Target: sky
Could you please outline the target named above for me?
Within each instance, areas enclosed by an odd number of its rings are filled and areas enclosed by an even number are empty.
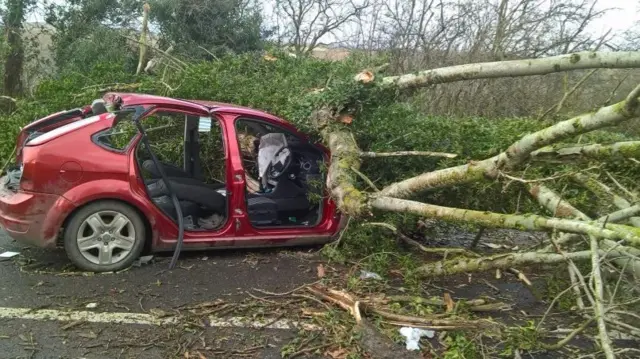
[[[636,23],[640,23],[640,0],[598,0],[597,10],[602,10],[608,8],[612,9],[599,19],[592,23],[589,30],[595,34],[601,35],[605,33],[610,29],[615,32],[619,31],[621,32],[631,27]],[[265,4],[262,14],[269,18],[273,18],[273,9],[277,0],[259,0]],[[26,21],[37,22],[42,22],[43,18],[41,14],[31,14]],[[322,42],[328,43],[341,40],[330,34],[320,40]],[[64,0],[49,0],[49,2],[58,3],[64,3]],[[615,43],[615,39],[612,41]]]
[[[640,2],[639,0],[600,0],[597,6],[601,9],[612,8],[616,8],[606,13],[603,17],[599,19],[593,24],[592,29],[595,33],[603,34],[610,29],[614,31],[623,31],[631,27],[636,22],[640,22],[640,9],[638,6]]]

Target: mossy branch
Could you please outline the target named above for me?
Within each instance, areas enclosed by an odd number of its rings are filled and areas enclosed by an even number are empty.
[[[503,214],[447,207],[388,197],[378,197],[371,200],[370,205],[377,209],[402,213],[410,213],[422,216],[450,221],[478,224],[486,227],[503,228],[537,231],[548,231],[557,230],[563,232],[577,233],[615,240],[623,240],[635,246],[640,247],[640,229],[632,227],[613,224],[603,224],[594,221],[590,222],[546,217],[532,214],[525,215]]]
[[[567,71],[602,68],[640,68],[640,52],[578,52],[575,53],[536,59],[528,59],[467,64],[421,71],[416,74],[408,74],[397,76],[384,77],[383,84],[390,86],[395,86],[402,89],[413,89],[437,84],[448,83],[470,80],[509,77],[517,77],[541,75]]]
[[[532,158],[536,160],[551,160],[572,161],[579,159],[609,160],[617,158],[629,158],[640,157],[640,141],[626,141],[607,145],[597,144],[566,146],[559,147],[555,146],[546,147],[536,151],[531,154]]]
[[[487,271],[489,270],[509,268],[515,266],[538,264],[547,264],[560,263],[565,261],[565,255],[568,259],[575,260],[586,261],[591,259],[591,251],[588,250],[584,251],[563,254],[532,252],[502,254],[474,259],[464,258],[460,258],[437,262],[424,265],[418,268],[419,274],[424,277],[431,277],[464,273]],[[619,256],[618,252],[599,251],[599,255],[613,257]]]
[[[533,198],[537,200],[540,205],[556,216],[563,218],[573,218],[585,221],[592,221],[589,217],[566,201],[561,198],[556,192],[542,185],[530,185],[529,191]],[[613,261],[619,268],[623,268],[640,279],[640,262],[634,258],[640,256],[640,250],[628,247],[622,247],[612,240],[604,239],[599,244],[606,250],[611,250],[616,249],[622,253],[627,252],[633,256],[630,258],[623,258]],[[571,242],[579,239],[579,235],[568,233],[564,233],[557,239],[556,244]],[[607,217],[598,219],[598,223],[614,223],[619,219],[613,217],[614,221],[610,221]],[[553,245],[551,245],[543,251],[549,252],[555,249]]]
[[[577,182],[596,195],[599,199],[608,204],[612,204],[619,209],[625,209],[633,206],[627,200],[615,193],[610,187],[596,179],[595,177],[579,173],[576,173],[571,177]],[[630,217],[629,222],[636,227],[640,227],[640,217]]]
[[[496,178],[501,170],[516,168],[526,162],[534,151],[564,139],[605,127],[616,125],[630,119],[638,113],[638,101],[625,100],[614,105],[601,108],[597,112],[581,115],[527,135],[523,137],[501,153],[488,159],[426,173],[398,182],[393,183],[382,189],[380,195],[399,198],[407,198],[422,191],[435,188],[446,187],[480,180],[484,178]]]

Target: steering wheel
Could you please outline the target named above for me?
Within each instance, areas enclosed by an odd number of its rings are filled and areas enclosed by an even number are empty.
[[[276,169],[272,164],[269,168],[269,178],[276,179],[280,177],[288,171],[293,161],[293,156],[290,149],[287,147],[283,147],[277,151],[274,157],[277,157],[285,150],[289,152],[289,154],[286,158],[284,164],[278,164]]]

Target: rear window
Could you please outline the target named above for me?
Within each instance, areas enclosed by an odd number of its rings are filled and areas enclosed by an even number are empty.
[[[114,151],[121,152],[126,150],[138,132],[136,127],[132,120],[134,112],[128,111],[126,112],[122,112],[118,114],[118,119],[114,126],[106,130],[101,132],[94,136],[94,142],[101,146]]]

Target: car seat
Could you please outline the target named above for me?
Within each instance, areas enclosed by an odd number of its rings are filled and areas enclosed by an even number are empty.
[[[189,177],[187,173],[174,166],[161,164],[167,176],[173,191],[179,201],[184,217],[191,215],[197,218],[203,215],[201,208],[207,212],[214,212],[221,215],[226,216],[226,199],[225,184],[210,185],[193,178]],[[175,217],[175,209],[170,199],[170,194],[167,187],[152,161],[147,159],[142,165],[153,177],[146,183],[149,196],[164,210]],[[248,198],[247,202],[249,218],[255,225],[264,225],[276,223],[278,215],[278,204],[270,198]]]

